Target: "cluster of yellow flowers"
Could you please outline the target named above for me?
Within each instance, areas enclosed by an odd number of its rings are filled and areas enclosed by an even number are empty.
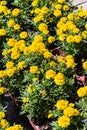
[[[58,58],[58,62],[62,64],[66,65],[67,68],[74,68],[76,64],[75,65],[74,57],[71,55],[66,55],[68,56],[63,57],[65,56],[59,56]]]
[[[66,100],[61,100],[57,101],[56,105],[55,105],[58,110],[63,110],[63,114],[65,114],[63,116],[59,117],[57,122],[60,127],[63,128],[68,127],[70,125],[71,121],[70,117],[74,116],[78,116],[79,115],[79,111],[78,110],[74,108],[74,104],[72,103],[68,103],[68,101]]]

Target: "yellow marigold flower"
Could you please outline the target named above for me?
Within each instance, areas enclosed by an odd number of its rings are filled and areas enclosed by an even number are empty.
[[[15,23],[14,19],[10,19],[7,24],[8,24],[8,27],[12,27],[16,24]]]
[[[30,66],[30,73],[37,73],[38,71],[38,67],[36,66]]]
[[[14,27],[15,32],[16,30],[20,30],[20,25],[19,24],[15,24]]]
[[[4,87],[0,87],[0,93],[2,94],[6,93],[7,89]]]
[[[62,41],[64,41],[66,38],[67,34],[60,34],[59,36],[59,40]]]
[[[0,111],[0,118],[4,118],[5,117],[5,113],[2,111]]]
[[[20,33],[20,38],[24,39],[28,37],[28,33],[25,31],[24,31]]]
[[[29,99],[25,97],[22,99],[23,104],[24,103],[30,102],[29,101]]]
[[[6,30],[4,29],[0,29],[0,36],[5,36],[6,34]]]
[[[42,33],[46,35],[49,33],[49,30],[43,30]]]
[[[14,75],[17,71],[17,69],[18,68],[14,67],[13,68],[6,70],[6,75],[10,77]]]
[[[40,13],[39,15],[34,18],[34,22],[36,23],[42,20],[44,20],[44,18],[42,14]]]
[[[58,0],[58,2],[62,4],[63,3],[67,1],[65,0]]]
[[[39,81],[38,80],[38,78],[33,78],[32,80],[35,82]]]
[[[15,45],[17,41],[15,38],[9,38],[8,42],[7,42],[9,46],[15,46]]]
[[[4,11],[4,15],[8,15],[12,12],[10,11],[12,10],[8,9]]]
[[[64,5],[63,8],[64,11],[67,11],[71,8],[67,5]]]
[[[4,128],[7,126],[8,126],[8,122],[4,119],[2,119],[0,123],[1,127]]]
[[[53,67],[56,66],[56,62],[52,61],[48,64]]]
[[[75,16],[75,14],[73,13],[69,13],[71,14],[68,14],[67,18],[70,20],[73,20]]]
[[[66,41],[69,43],[73,43],[74,41],[74,36],[72,35],[70,35],[66,37]]]
[[[19,58],[20,57],[20,53],[15,51],[16,52],[12,52],[11,55],[11,59],[15,60]]]
[[[61,86],[65,84],[65,78],[63,73],[58,73],[54,78],[55,85],[56,84]]]
[[[57,60],[58,60],[59,63],[65,64],[65,61],[63,56],[59,56]]]
[[[14,130],[23,130],[23,127],[20,125],[15,125],[13,126]]]
[[[14,67],[14,63],[11,61],[10,61],[6,63],[6,68],[10,69]]]
[[[41,10],[42,15],[43,14],[47,14],[49,10],[47,7],[43,7]]]
[[[61,4],[57,4],[53,6],[56,8],[54,9],[58,10],[62,9],[62,5]]]
[[[28,93],[32,93],[35,89],[35,87],[31,84],[30,83],[27,89],[27,91]]]
[[[83,31],[82,33],[82,37],[85,38],[87,38],[87,31]]]
[[[43,30],[47,30],[48,28],[47,24],[43,23],[40,23],[38,28],[42,33]]]
[[[52,57],[52,53],[48,51],[47,51],[43,54],[45,59],[46,57],[47,59]]]
[[[61,10],[56,9],[56,11],[55,9],[53,14],[55,15],[53,16],[60,17],[62,15]]]
[[[74,27],[72,31],[77,34],[77,32],[78,34],[80,30],[79,29],[79,28]]]
[[[20,125],[13,125],[15,126],[11,126],[5,129],[6,130],[23,130],[23,127]]]
[[[54,78],[56,74],[56,72],[54,70],[50,69],[47,71],[46,72],[46,78],[49,79]]]
[[[43,36],[37,35],[34,37],[34,41],[37,42],[43,42]]]
[[[0,70],[0,78],[3,78],[5,75],[5,71],[4,70]]]
[[[6,5],[7,3],[8,2],[4,0],[0,2],[0,5]]]
[[[33,6],[36,6],[38,4],[39,0],[32,0],[34,1],[30,4]]]
[[[87,30],[87,22],[85,25],[85,29]]]
[[[84,70],[87,70],[87,61],[83,62],[82,66]]]
[[[62,35],[63,34],[63,30],[59,29],[56,30],[57,35]]]
[[[24,61],[22,61],[18,63],[18,69],[21,70],[24,68],[26,68],[26,65]]]
[[[79,43],[82,41],[82,37],[80,35],[76,35],[72,38],[74,38],[74,42]]]
[[[48,43],[50,44],[54,42],[55,41],[55,37],[51,36],[49,36],[48,39]]]
[[[64,112],[64,115],[68,117],[75,116],[79,115],[79,111],[77,109],[70,107],[66,107],[68,108],[64,109],[63,114]]]
[[[77,91],[78,96],[81,97],[87,96],[87,86],[83,87],[80,87]]]
[[[2,55],[5,56],[8,54],[8,50],[3,50]]]
[[[52,117],[53,115],[53,113],[49,113],[48,115],[48,119]]]
[[[7,10],[7,7],[5,6],[0,5],[0,14]]]
[[[74,68],[75,67],[75,63],[73,59],[70,59],[66,61],[66,64],[67,68]]]
[[[18,16],[20,13],[20,9],[16,8],[12,10],[12,15],[14,16]]]
[[[34,11],[35,14],[39,14],[41,12],[40,8],[36,8]]]
[[[71,55],[67,55],[65,58],[66,62],[67,61],[70,59],[74,60],[73,56]]]
[[[57,101],[56,105],[55,105],[58,110],[64,110],[68,105],[68,101],[64,100],[60,100],[58,101]]]
[[[60,22],[66,22],[67,21],[67,17],[61,17],[60,20]]]
[[[69,118],[65,116],[61,116],[60,118],[59,116],[57,123],[58,121],[58,125],[62,128],[65,128],[69,126],[70,124],[70,118]]]
[[[74,107],[76,105],[73,103],[69,103],[69,105],[68,103],[69,107]]]

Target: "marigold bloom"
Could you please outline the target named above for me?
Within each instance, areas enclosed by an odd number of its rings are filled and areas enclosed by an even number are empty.
[[[20,57],[20,53],[15,51],[16,52],[12,52],[11,55],[11,59],[15,60],[19,58]]]
[[[36,6],[38,4],[38,0],[32,0],[34,1],[30,4],[33,6]]]
[[[66,107],[68,108],[64,109],[64,112],[63,112],[65,116],[69,117],[74,116],[75,116],[79,115],[79,111],[77,109],[70,107]]]
[[[56,105],[55,105],[58,110],[63,110],[67,107],[68,103],[68,101],[64,100],[61,100],[57,101]]]
[[[6,128],[4,127],[8,126],[8,122],[4,119],[3,118],[0,122],[0,126],[3,128]]]
[[[28,93],[32,93],[35,89],[35,87],[31,84],[30,83],[27,89],[27,91]]]
[[[12,27],[16,24],[15,23],[14,19],[10,19],[8,22],[8,27]]]
[[[42,33],[43,30],[47,30],[48,28],[47,24],[43,23],[40,23],[38,28]]]
[[[20,9],[16,8],[12,10],[12,15],[14,16],[18,16],[20,13]]]
[[[70,124],[70,118],[69,118],[65,116],[61,116],[60,118],[59,116],[57,123],[58,121],[58,125],[62,128],[65,128],[69,126]]]
[[[49,113],[48,115],[48,119],[52,117],[53,115],[53,113]]]
[[[5,117],[5,113],[2,111],[0,111],[0,118],[4,118]]]
[[[48,64],[51,66],[56,66],[56,62],[52,61]]]
[[[41,9],[40,8],[36,8],[34,11],[35,14],[39,14],[41,11]]]
[[[62,15],[61,10],[57,10],[59,9],[53,11],[55,12],[54,13],[53,12],[54,16],[58,17]]]
[[[24,68],[26,68],[26,65],[24,61],[22,61],[18,63],[18,69],[21,70]]]
[[[4,70],[0,70],[0,78],[3,78],[5,75],[5,71]]]
[[[15,24],[14,27],[15,32],[16,30],[20,30],[20,25],[19,24]]]
[[[6,34],[6,30],[4,29],[0,29],[0,36],[5,36]]]
[[[55,85],[56,84],[62,86],[65,84],[65,78],[63,73],[58,73],[54,78]]]
[[[9,46],[15,46],[15,45],[17,41],[15,38],[9,38],[8,42],[7,42]]]
[[[20,38],[24,39],[28,37],[28,33],[25,31],[24,31],[20,33]]]
[[[45,59],[46,57],[47,59],[52,57],[52,53],[48,51],[47,51],[43,54]]]
[[[87,86],[83,86],[85,87],[80,87],[77,91],[78,96],[81,97],[87,96]]]
[[[14,67],[14,63],[11,61],[10,61],[6,63],[6,68],[10,69]]]
[[[55,37],[51,36],[49,36],[48,39],[48,43],[50,44],[54,42],[55,41]]]
[[[74,42],[79,43],[82,41],[82,37],[80,35],[76,35],[72,38],[74,38]]]
[[[85,61],[85,63],[84,61],[82,65],[84,70],[87,70],[87,61]]]
[[[24,97],[22,100],[23,103],[26,103],[30,100],[28,98]]]
[[[66,41],[69,43],[73,43],[74,41],[74,36],[72,35],[70,35],[66,37]]]
[[[38,67],[36,66],[30,66],[30,73],[37,73],[38,71]]]
[[[49,9],[47,7],[43,7],[41,10],[41,12],[43,15],[48,13]]]
[[[50,69],[47,71],[46,72],[46,78],[49,79],[54,78],[56,74],[56,72],[54,70]]]
[[[71,8],[67,5],[64,5],[63,8],[64,11],[67,11]]]

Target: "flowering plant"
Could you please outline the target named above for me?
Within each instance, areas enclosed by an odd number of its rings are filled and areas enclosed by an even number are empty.
[[[30,118],[37,122],[40,122],[48,118],[49,111],[52,111],[52,125],[54,130],[56,129],[60,130],[64,129],[66,130],[70,129],[75,129],[79,130],[86,127],[86,123],[82,124],[82,123],[86,118],[85,113],[86,115],[86,109],[83,107],[87,107],[84,96],[87,96],[86,86],[87,64],[87,42],[86,44],[87,36],[87,21],[86,23],[87,15],[87,11],[85,11],[81,8],[75,10],[75,8],[72,4],[72,0],[56,0],[52,1],[48,0],[49,1],[43,0],[32,0],[34,1],[27,0],[21,1],[23,0],[17,0],[12,3],[13,7],[9,7],[6,1],[0,1],[0,22],[1,20],[0,27],[0,38],[1,44],[0,46],[2,51],[0,55],[2,59],[3,67],[0,71],[0,79],[1,83],[0,90],[0,94],[4,94],[6,92],[15,93],[19,91],[18,99],[22,104],[22,112],[28,114]],[[82,96],[82,99],[78,98]],[[82,77],[84,77],[84,82],[83,80]],[[82,104],[82,107],[79,105]],[[79,129],[79,125],[81,126]]]

